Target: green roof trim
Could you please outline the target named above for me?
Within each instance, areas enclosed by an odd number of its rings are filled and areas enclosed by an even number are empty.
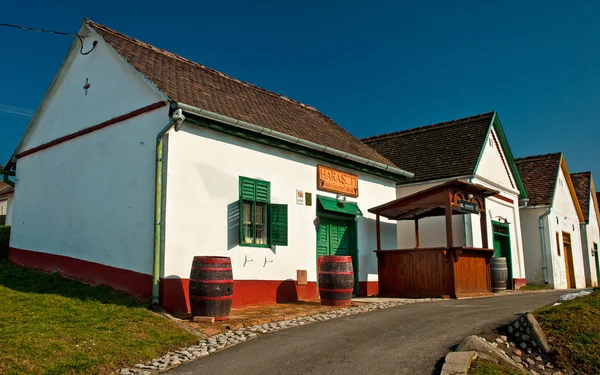
[[[317,199],[320,204],[325,211],[354,215],[362,216],[362,212],[358,206],[357,203],[353,202],[340,201],[336,199],[323,196],[317,195]]]
[[[491,121],[487,136],[486,136],[473,173],[476,173],[485,149],[485,143],[489,138],[492,128],[495,130],[498,140],[506,158],[506,161],[513,177],[515,181],[516,186],[520,193],[519,200],[529,199],[528,198],[526,190],[516,165],[514,157],[510,148],[505,134],[496,111],[495,110]]]

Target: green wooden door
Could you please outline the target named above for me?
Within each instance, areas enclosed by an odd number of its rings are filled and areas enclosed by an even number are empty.
[[[494,253],[494,257],[502,257],[502,243],[495,235],[494,238],[493,243]]]
[[[355,272],[355,292],[358,292],[358,261],[355,241],[352,237],[353,231],[356,231],[356,225],[354,221],[324,217],[320,217],[320,224],[317,233],[317,249],[316,253],[317,259],[322,256],[328,255],[337,256],[351,256],[353,265]]]

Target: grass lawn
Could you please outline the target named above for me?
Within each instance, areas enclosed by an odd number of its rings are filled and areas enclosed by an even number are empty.
[[[516,371],[511,368],[484,360],[478,359],[473,362],[469,371],[468,372],[469,375],[521,375],[521,373]]]
[[[557,364],[563,368],[573,370],[579,374],[598,374],[600,367],[600,289],[596,289],[593,293],[585,297],[563,302],[557,307],[545,307],[537,310],[534,314],[548,338],[550,345],[557,355]]]
[[[144,304],[125,294],[106,287],[94,287],[67,279],[55,274],[47,274],[14,266],[5,261],[0,261],[0,374],[105,374],[113,370],[157,357],[172,349],[196,341],[194,336],[181,329],[174,323],[147,310]]]

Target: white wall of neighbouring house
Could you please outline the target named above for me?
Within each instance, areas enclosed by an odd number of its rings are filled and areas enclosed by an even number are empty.
[[[599,218],[597,216],[592,195],[591,194],[589,200],[590,204],[589,211],[589,223],[585,226],[586,238],[587,242],[586,246],[582,243],[583,252],[586,253],[588,261],[586,265],[589,270],[589,285],[596,288],[599,284],[597,267],[596,262],[597,262],[596,255],[593,250],[595,243],[600,249],[600,231],[598,223]]]
[[[16,175],[11,237],[11,248],[65,256],[147,274],[151,274],[153,250],[155,151],[157,133],[169,122],[167,106],[19,158]],[[88,56],[79,55],[79,41],[75,43],[28,130],[17,154],[55,139],[98,124],[160,101],[162,96],[146,84],[134,70],[127,67],[120,57],[98,37],[93,35],[85,41],[98,40],[98,45]],[[91,85],[87,93],[82,87],[87,78]]]
[[[8,225],[12,225],[13,207],[14,198],[14,194],[11,194],[7,196],[7,201],[6,216],[6,220],[5,224]]]
[[[561,167],[558,174],[552,208],[552,213],[549,217],[549,226],[551,231],[552,241],[552,268],[553,286],[558,289],[562,289],[567,288],[567,278],[565,262],[565,255],[562,237],[563,232],[568,233],[571,238],[572,255],[575,278],[577,288],[585,288],[585,275],[580,233],[580,224],[575,203],[570,192],[565,176]],[[556,239],[556,233],[559,233],[560,245],[560,256],[557,248]]]
[[[528,285],[545,285],[543,267],[542,248],[539,226],[539,218],[547,212],[548,208],[540,208],[526,207],[520,210],[520,219],[523,245],[526,280]],[[548,282],[552,287],[552,280],[550,276],[552,273],[552,265],[551,258],[553,237],[549,236],[548,219],[543,219],[545,247],[546,249],[546,259]]]
[[[335,198],[335,194],[317,190],[317,165],[322,164],[344,171],[357,174],[359,178],[359,198],[346,198],[357,203],[364,215],[358,219],[359,277],[361,281],[375,281],[377,272],[377,263],[374,251],[376,247],[375,217],[366,210],[395,199],[395,181],[351,170],[347,168],[195,125],[186,123],[180,131],[169,133],[165,213],[164,278],[188,278],[193,257],[200,255],[226,256],[231,258],[235,280],[296,280],[298,270],[307,270],[308,281],[316,281],[317,275],[316,244],[316,231],[313,222],[317,215],[317,194]],[[277,246],[273,249],[239,246],[239,228],[238,209],[240,176],[270,181],[271,203],[288,204],[288,246]],[[388,248],[396,247],[396,224],[382,219],[382,246]],[[296,204],[296,189],[314,194],[312,206]]]
[[[0,215],[7,215],[8,203],[6,197],[3,197],[0,201]]]

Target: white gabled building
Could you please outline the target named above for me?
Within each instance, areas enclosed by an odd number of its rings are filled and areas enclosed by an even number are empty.
[[[586,285],[580,226],[585,220],[562,152],[516,159],[516,162],[529,196],[529,204],[521,210],[521,223],[525,253],[527,283],[534,285],[548,285],[556,289],[575,288],[582,288]]]
[[[414,178],[399,182],[396,193],[397,199],[458,178],[499,191],[496,195],[486,198],[488,246],[496,250],[494,255],[507,258],[509,276],[508,287],[518,289],[525,284],[525,268],[519,210],[519,205],[527,202],[527,195],[496,111],[484,114],[367,138],[362,140],[394,163],[399,163],[415,174]],[[482,247],[480,219],[477,214],[453,215],[453,236],[455,246]],[[420,219],[421,247],[446,247],[445,221],[443,217]],[[415,247],[414,229],[412,222],[398,222],[398,249],[405,249]]]
[[[16,264],[62,274],[90,283],[108,285],[142,297],[150,297],[171,312],[189,310],[188,286],[192,260],[195,255],[230,256],[235,280],[233,306],[312,298],[317,296],[317,255],[352,255],[356,273],[355,293],[377,294],[377,272],[374,216],[366,210],[395,198],[396,182],[412,176],[364,144],[314,108],[235,79],[174,54],[126,36],[86,19],[78,33],[83,37],[84,46],[76,39],[23,137],[11,164],[17,175],[9,259]],[[382,222],[385,243],[396,244],[395,222]]]
[[[600,278],[600,261],[598,257],[598,249],[600,242],[600,213],[594,181],[591,172],[582,172],[580,173],[572,173],[571,177],[578,199],[584,219],[580,226],[586,285],[589,287],[598,287]]]

